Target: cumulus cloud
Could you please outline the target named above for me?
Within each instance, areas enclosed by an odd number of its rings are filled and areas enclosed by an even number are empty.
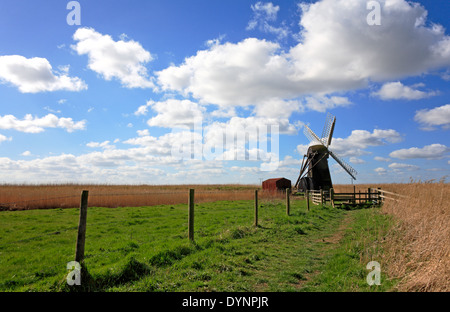
[[[350,160],[349,161],[354,164],[364,164],[365,162],[364,160],[356,157],[350,157]]]
[[[5,141],[11,141],[12,139],[10,136],[9,138],[5,136],[0,134],[0,143],[4,142]]]
[[[288,37],[289,31],[286,26],[281,26],[277,27],[272,25],[271,23],[276,21],[278,12],[281,7],[273,5],[271,2],[264,3],[262,2],[258,2],[251,6],[253,15],[247,26],[246,30],[252,30],[257,29],[261,31],[266,33],[270,33],[276,35],[278,39],[282,39]]]
[[[102,142],[90,142],[85,145],[91,148],[96,148],[109,149],[113,149],[116,147],[113,145],[111,145],[109,140]]]
[[[392,99],[396,100],[400,99],[413,100],[417,100],[425,98],[436,95],[438,93],[434,91],[425,92],[413,88],[423,86],[423,84],[419,84],[415,86],[406,86],[399,82],[391,82],[385,84],[381,87],[379,91],[373,93],[371,94],[379,97],[384,100],[392,100]]]
[[[443,157],[448,153],[450,149],[446,146],[441,144],[433,144],[425,146],[422,148],[413,147],[408,149],[402,149],[394,151],[389,154],[390,157],[401,159],[413,159],[417,158],[434,159],[439,159]]]
[[[386,174],[387,170],[385,168],[379,167],[373,170],[379,174],[379,175],[383,175]]]
[[[302,156],[307,154],[308,149],[310,145],[309,145],[299,144],[301,145],[297,145],[296,150],[296,152],[300,154]]]
[[[248,106],[272,98],[281,98],[289,92],[294,96],[294,84],[288,80],[285,74],[291,70],[287,59],[276,54],[280,48],[278,44],[253,38],[248,38],[236,44],[232,43],[217,44],[204,51],[198,51],[196,55],[185,59],[185,63],[179,66],[174,65],[156,73],[160,85],[163,91],[172,90],[179,91],[186,95],[191,94],[202,103],[215,104],[221,106]]]
[[[450,37],[445,35],[444,29],[438,25],[427,26],[426,19],[427,12],[422,6],[410,3],[403,0],[380,0],[383,18],[382,25],[375,27],[368,25],[365,18],[368,13],[365,1],[355,0],[324,0],[302,5],[300,43],[285,51],[277,43],[251,38],[235,43],[217,43],[187,58],[179,65],[173,65],[156,73],[158,83],[162,91],[176,91],[186,96],[190,95],[202,103],[215,104],[222,107],[239,106],[256,106],[258,111],[263,109],[259,107],[266,99],[275,99],[289,101],[309,96],[328,95],[338,92],[356,89],[367,86],[370,81],[381,82],[422,74],[434,69],[450,66]],[[323,106],[310,101],[310,108],[323,110]],[[347,105],[344,99],[340,99],[332,105]]]
[[[336,152],[342,156],[359,156],[364,155],[369,153],[365,149],[372,146],[380,146],[384,145],[388,143],[399,143],[402,139],[401,135],[396,131],[391,129],[385,130],[379,129],[375,129],[372,133],[368,131],[364,130],[353,130],[350,136],[344,139],[342,138],[334,138],[330,146],[331,150]]]
[[[88,55],[88,68],[101,75],[107,80],[118,79],[124,87],[131,88],[151,88],[155,85],[148,76],[147,69],[144,65],[153,60],[153,56],[142,47],[140,43],[132,40],[126,41],[123,39],[118,41],[114,41],[111,36],[102,34],[91,28],[80,28],[73,34],[73,39],[78,42],[71,47],[80,55]]]
[[[71,118],[58,117],[53,114],[49,114],[41,118],[37,117],[33,117],[31,114],[27,114],[23,119],[19,119],[15,116],[11,115],[0,116],[0,129],[9,130],[14,130],[27,133],[39,133],[45,131],[45,128],[60,128],[64,129],[68,132],[72,132],[76,130],[84,130],[86,127],[86,121],[80,121],[76,122]]]
[[[347,97],[333,96],[330,97],[322,95],[315,96],[307,96],[305,99],[305,106],[309,109],[315,111],[321,112],[325,112],[340,106],[347,106],[351,104],[351,103]]]
[[[138,115],[146,114],[149,107],[158,114],[147,121],[148,126],[154,126],[167,128],[184,127],[193,127],[195,123],[200,123],[200,127],[202,125],[203,115],[207,109],[191,101],[187,100],[167,99],[169,100],[158,102],[148,101],[146,105],[139,107],[135,114]]]
[[[414,170],[418,170],[419,168],[418,166],[409,164],[401,163],[393,163],[388,166],[388,167],[392,169],[396,172],[400,172],[404,170],[410,170],[410,171]]]
[[[422,129],[427,130],[435,130],[434,126],[441,126],[445,129],[450,128],[450,104],[449,104],[431,109],[425,109],[417,111],[414,118],[415,121],[423,125]]]
[[[382,157],[378,156],[376,156],[375,155],[374,160],[384,162],[389,162],[392,160],[389,158]]]
[[[158,168],[166,162],[160,157],[148,155],[147,148],[132,148],[127,150],[122,150],[110,149],[99,152],[94,152],[77,156],[70,154],[65,154],[27,160],[12,160],[5,157],[0,159],[0,173],[3,178],[19,183],[28,182],[36,182],[40,183],[47,182],[55,183],[55,181],[64,182],[68,180],[83,183],[117,183],[118,180],[123,181],[139,183],[146,181],[160,179],[165,176],[165,171]]]
[[[0,81],[3,83],[10,84],[18,88],[21,93],[33,93],[57,91],[61,90],[72,91],[79,91],[87,89],[87,86],[84,81],[77,77],[68,77],[68,67],[66,67],[59,73],[55,72],[47,59],[38,57],[28,58],[18,55],[8,55],[6,56],[0,56]]]

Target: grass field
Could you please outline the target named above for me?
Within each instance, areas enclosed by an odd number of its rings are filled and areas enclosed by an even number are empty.
[[[0,202],[28,202],[29,206],[8,206],[0,212],[0,291],[70,291],[75,289],[86,291],[268,291],[450,291],[450,232],[449,185],[442,181],[438,183],[417,182],[406,184],[358,185],[355,191],[365,191],[369,187],[378,187],[407,196],[400,201],[388,201],[380,208],[346,210],[311,205],[311,210],[307,212],[305,200],[296,198],[291,199],[291,216],[286,215],[283,194],[279,195],[260,193],[259,226],[253,227],[254,186],[231,185],[199,186],[173,186],[169,188],[153,186],[85,186],[81,185],[7,186],[0,188]],[[81,288],[68,287],[65,279],[68,273],[66,264],[74,259],[79,211],[78,206],[82,189],[89,189],[85,267],[83,271],[89,273]],[[189,242],[187,230],[187,187],[196,187],[195,224],[195,242]],[[373,260],[380,262],[382,278],[381,286],[369,286],[366,281],[367,273],[366,264]],[[336,185],[336,192],[354,191],[352,185]],[[55,196],[70,197],[71,202],[59,206]]]
[[[369,287],[365,279],[368,272],[365,267],[367,259],[360,259],[362,247],[358,242],[365,241],[367,249],[381,235],[379,226],[372,232],[358,225],[377,219],[387,228],[390,220],[379,213],[379,209],[348,211],[316,206],[307,212],[304,200],[292,200],[291,216],[286,216],[284,204],[281,200],[261,201],[259,227],[253,227],[253,201],[225,201],[197,204],[195,208],[195,244],[187,240],[187,205],[163,205],[150,207],[98,208],[89,208],[86,243],[86,268],[90,275],[89,282],[83,283],[83,290],[102,291],[385,291],[394,284],[385,277],[382,286]],[[1,255],[0,276],[0,291],[66,291],[74,289],[67,285],[65,278],[68,272],[65,265],[74,258],[78,216],[78,209],[54,209],[50,210],[9,211],[0,213],[0,251]],[[346,229],[342,228],[343,221],[355,225]]]

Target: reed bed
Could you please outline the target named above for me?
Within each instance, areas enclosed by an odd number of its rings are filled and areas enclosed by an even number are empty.
[[[386,201],[381,211],[392,215],[401,222],[387,238],[385,244],[386,248],[385,261],[388,265],[388,275],[401,279],[399,286],[399,291],[427,291],[446,292],[450,291],[450,184],[442,182],[438,183],[414,183],[392,186],[394,192],[408,196],[400,201]]]
[[[382,213],[393,216],[397,224],[388,235],[381,239],[383,248],[378,257],[383,259],[384,267],[390,277],[400,280],[396,290],[411,292],[450,292],[450,185],[443,179],[439,181],[412,181],[406,184],[358,185],[335,185],[336,192],[353,192],[353,186],[356,191],[367,191],[368,187],[380,188],[387,191],[406,196],[397,201],[386,199],[382,207]]]
[[[188,202],[188,189],[195,188],[195,203],[221,201],[254,200],[254,191],[260,187],[253,185],[137,185],[86,185],[70,184],[50,185],[0,185],[0,210],[22,210],[39,209],[70,208],[79,207],[81,190],[89,190],[89,206],[114,208],[127,206],[131,207],[180,204]],[[260,191],[258,197],[262,200],[282,199],[284,195],[278,192],[269,193]]]

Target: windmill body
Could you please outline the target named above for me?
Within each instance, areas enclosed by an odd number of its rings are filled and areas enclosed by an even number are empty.
[[[336,118],[329,113],[321,138],[318,137],[309,127],[305,125],[305,134],[310,140],[312,144],[309,147],[306,155],[304,156],[299,176],[295,185],[295,188],[301,191],[310,190],[328,190],[333,187],[328,163],[329,156],[336,160],[341,167],[355,180],[356,171],[344,161],[329,149],[336,120]]]

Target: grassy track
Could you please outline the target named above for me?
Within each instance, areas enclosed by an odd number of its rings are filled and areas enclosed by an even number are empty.
[[[316,206],[307,212],[304,201],[291,200],[291,216],[286,216],[283,201],[273,201],[261,202],[259,214],[259,227],[253,227],[253,201],[225,201],[197,204],[195,208],[195,244],[187,241],[187,205],[168,205],[148,207],[100,208],[89,208],[88,215],[85,264],[90,276],[89,282],[83,282],[82,290],[101,291],[373,291],[385,291],[390,289],[394,283],[382,275],[382,285],[369,287],[364,279],[368,273],[364,265],[380,252],[375,241],[381,239],[391,224],[391,220],[374,209],[348,211]],[[0,291],[64,291],[73,290],[66,283],[65,278],[67,274],[66,264],[74,258],[78,215],[78,209],[52,209],[54,210],[8,211],[0,212]]]

